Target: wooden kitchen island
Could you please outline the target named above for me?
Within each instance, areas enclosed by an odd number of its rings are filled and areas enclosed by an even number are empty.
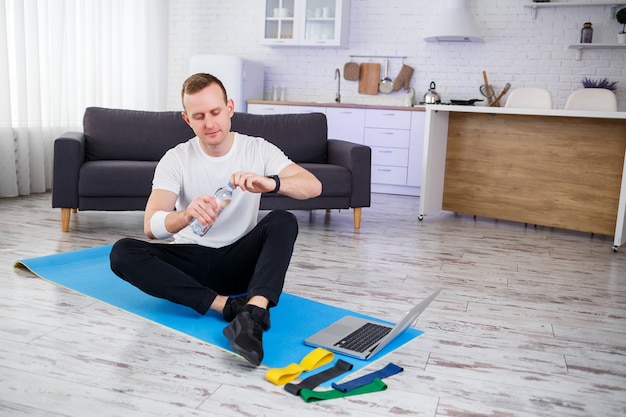
[[[419,219],[431,213],[443,210],[518,222],[614,236],[614,252],[624,243],[626,228],[624,220],[626,216],[626,112],[602,112],[524,109],[438,105],[426,105],[423,171]]]

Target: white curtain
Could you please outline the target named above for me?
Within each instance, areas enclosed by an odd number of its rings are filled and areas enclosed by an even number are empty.
[[[164,110],[166,106],[168,31],[167,15],[168,0],[0,0],[0,198],[47,191],[51,186],[53,140],[61,133],[71,130],[82,131],[82,116],[86,107],[91,106],[149,110]]]

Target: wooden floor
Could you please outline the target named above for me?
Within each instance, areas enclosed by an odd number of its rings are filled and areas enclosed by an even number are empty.
[[[385,392],[309,404],[264,380],[265,369],[251,367],[235,356],[43,280],[12,264],[17,260],[111,243],[123,236],[142,237],[142,212],[83,212],[73,215],[69,233],[60,232],[60,212],[50,208],[50,194],[0,200],[0,287],[0,416],[299,416],[504,416],[509,417],[626,416],[626,246],[616,253],[611,252],[612,238],[441,212],[417,221],[419,198],[374,194],[371,208],[364,209],[361,231],[352,229],[352,212],[297,212],[301,230],[287,278],[285,291],[393,321],[412,305],[440,286],[444,289],[415,325],[426,333],[363,372],[367,372],[390,361],[404,367],[404,372],[386,380],[389,387]]]

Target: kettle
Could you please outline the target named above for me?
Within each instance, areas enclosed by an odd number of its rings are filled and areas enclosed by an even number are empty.
[[[424,96],[423,101],[426,104],[437,104],[441,103],[441,99],[439,95],[435,90],[436,86],[434,81],[430,82],[430,87],[428,91]]]

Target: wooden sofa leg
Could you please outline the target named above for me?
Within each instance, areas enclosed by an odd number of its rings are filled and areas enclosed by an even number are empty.
[[[360,229],[361,221],[361,214],[362,208],[358,207],[357,208],[353,208],[354,214],[354,228],[356,229]]]
[[[70,219],[71,213],[72,208],[61,208],[61,216],[62,228],[62,232],[68,232],[69,230]]]

